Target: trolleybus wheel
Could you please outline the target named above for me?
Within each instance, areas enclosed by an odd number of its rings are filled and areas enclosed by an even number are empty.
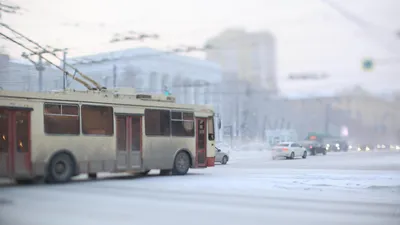
[[[172,170],[167,170],[169,169],[165,170],[160,170],[160,175],[163,176],[170,175],[171,171]]]
[[[36,182],[32,179],[15,179],[15,182],[20,185],[28,185],[33,184]]]
[[[151,170],[148,170],[138,173],[140,176],[146,176],[150,171]]]
[[[190,167],[190,160],[189,156],[186,152],[180,151],[176,156],[174,162],[174,166],[172,172],[172,174],[177,175],[186,175]]]
[[[74,163],[70,156],[64,153],[63,153],[55,155],[50,162],[48,174],[48,182],[53,183],[59,183],[68,182],[71,178],[73,174],[74,168]]]

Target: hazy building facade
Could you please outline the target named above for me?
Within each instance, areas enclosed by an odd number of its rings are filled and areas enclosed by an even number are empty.
[[[7,90],[30,91],[39,91],[39,76],[38,72],[33,64],[28,61],[24,60],[20,60],[12,59],[7,55],[0,55],[0,87]],[[44,91],[49,91],[54,89],[58,89],[62,88],[62,72],[49,66],[44,63],[45,69],[43,72],[43,82],[42,86]]]
[[[221,69],[217,64],[200,59],[174,54],[169,54],[150,48],[135,48],[120,51],[110,52],[76,58],[70,58],[68,61],[80,70],[80,71],[94,79],[107,88],[118,87],[131,87],[135,88],[137,92],[154,93],[162,93],[167,89],[172,95],[176,97],[179,103],[192,104],[211,104],[218,108],[219,94],[214,90],[221,81]],[[75,82],[70,84],[70,88],[81,89],[85,87]]]
[[[265,32],[256,32],[252,33],[237,29],[229,29],[225,31],[207,41],[206,45],[211,48],[206,52],[206,59],[217,63],[222,67],[225,72],[238,74],[237,75],[239,79],[249,82],[259,84],[269,92],[272,94],[277,94],[278,88],[276,74],[276,42],[274,37],[271,33]]]

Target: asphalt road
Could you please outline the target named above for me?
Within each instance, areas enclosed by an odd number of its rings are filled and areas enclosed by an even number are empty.
[[[64,225],[141,224],[162,225],[177,224],[221,224],[240,225],[249,224],[253,225],[277,224],[284,225],[291,224],[324,225],[335,224],[342,225],[371,224],[400,225],[400,152],[376,152],[333,153],[325,156],[317,156],[304,159],[272,161],[269,152],[255,152],[235,152],[231,154],[231,161],[226,165],[200,170],[192,170],[187,176],[173,176],[163,177],[156,175],[156,171],[147,177],[137,178],[104,174],[96,181],[86,180],[83,176],[68,184],[60,185],[37,185],[25,186],[3,185],[0,190],[0,225]]]

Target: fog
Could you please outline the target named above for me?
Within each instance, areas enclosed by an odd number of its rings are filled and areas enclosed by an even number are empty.
[[[199,200],[203,206],[211,206],[212,197],[201,200],[199,196],[209,195],[207,188],[216,189],[216,201],[221,201],[213,209],[214,222],[244,223],[250,214],[261,221],[266,219],[265,212],[253,204],[249,193],[253,191],[261,195],[268,193],[271,201],[274,194],[296,196],[306,195],[300,204],[289,197],[277,197],[274,204],[292,207],[289,213],[300,213],[292,208],[307,204],[317,215],[305,210],[300,224],[308,224],[326,222],[326,215],[334,219],[328,224],[378,224],[383,221],[396,224],[398,203],[390,202],[399,191],[398,160],[400,145],[400,0],[353,0],[349,1],[329,0],[191,0],[149,1],[125,0],[7,0],[0,3],[0,91],[51,92],[63,90],[86,90],[84,83],[76,81],[71,77],[90,78],[106,89],[132,88],[138,93],[174,96],[179,104],[212,106],[215,113],[216,145],[231,158],[227,167],[208,168],[207,172],[191,173],[183,181],[174,177],[164,177],[162,181],[155,177],[126,184],[124,180],[108,180],[109,174],[104,175],[105,183],[80,182],[84,177],[67,187],[27,187],[27,193],[23,188],[11,186],[1,190],[0,197],[12,199],[0,205],[14,205],[6,209],[5,224],[12,224],[25,203],[35,204],[44,199],[45,206],[32,207],[27,217],[38,215],[37,225],[50,223],[46,213],[62,205],[63,210],[74,210],[77,201],[88,200],[77,210],[83,212],[87,206],[100,218],[108,212],[123,224],[127,223],[129,216],[120,212],[135,207],[132,202],[138,201],[144,206],[136,222],[148,222],[157,201],[155,195],[158,191],[149,187],[156,186],[170,193],[158,193],[168,210],[158,207],[167,224],[176,222],[169,216],[182,209],[174,201],[179,198],[188,208],[186,219],[195,217],[200,206],[192,203]],[[319,137],[326,138],[321,144],[334,146],[341,141],[346,142],[347,149],[329,149],[327,155],[311,157],[304,160],[271,160],[271,149],[277,142],[313,140]],[[286,214],[258,199],[255,204],[269,209],[268,216],[277,221]],[[75,223],[98,224],[108,219],[95,219],[81,213],[74,218]],[[200,187],[204,189],[185,199],[184,192],[167,189],[174,186],[194,190]],[[93,202],[98,205],[108,202],[121,207],[112,208],[108,205],[95,212]],[[53,201],[62,190],[68,193],[60,198],[66,205]],[[128,188],[138,189],[144,188],[143,194],[152,198],[146,199]],[[357,192],[354,205],[345,201]],[[243,200],[236,191],[249,190]],[[26,218],[20,218],[17,224],[27,224]],[[219,196],[227,192],[231,201]],[[226,220],[222,216],[237,211]],[[295,216],[286,223],[296,224]],[[363,207],[364,200],[374,204]],[[372,212],[377,213],[375,218],[367,216]],[[322,212],[323,205],[331,212]],[[10,183],[0,179],[0,185]],[[338,200],[340,206],[335,205],[332,200]],[[57,218],[65,218],[58,211]],[[315,197],[314,192],[324,192]]]

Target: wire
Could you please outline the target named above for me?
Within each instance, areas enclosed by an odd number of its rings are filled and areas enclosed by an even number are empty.
[[[91,91],[93,89],[90,85],[81,79],[77,78],[76,76],[71,74],[67,71],[63,70],[60,66],[56,65],[46,58],[42,56],[39,56],[43,59],[58,69],[62,71],[67,75],[71,77],[75,80],[82,84]],[[0,23],[2,26],[19,35],[30,42],[33,43],[40,48],[42,48],[44,52],[52,54],[50,52],[40,45],[32,40],[12,29],[7,25],[3,23]],[[35,54],[37,54],[38,53],[19,42],[8,36],[3,33],[0,32],[1,37],[2,36],[8,40],[31,52]],[[77,69],[72,66],[71,67],[82,76],[88,78],[88,77],[79,72]],[[98,83],[94,82],[90,77],[88,80],[93,82],[97,84]],[[54,52],[52,55],[59,59]],[[99,90],[102,88],[99,86],[97,87],[100,87]]]
[[[349,21],[350,21],[356,25],[360,28],[365,32],[368,32],[367,27],[379,27],[355,15],[344,9],[337,4],[336,4],[329,0],[319,0],[330,7],[340,14],[343,17]],[[380,41],[376,43],[378,43],[388,51],[393,53],[397,55],[400,53],[396,51],[394,51],[392,46],[388,46]]]
[[[47,49],[31,39],[23,35],[15,30],[4,24],[2,25],[4,26],[14,33],[34,44],[38,47],[42,49],[43,51],[52,55],[56,58],[61,61],[63,61],[62,59],[57,56],[54,52],[49,52]],[[77,73],[87,80],[94,84],[97,89],[100,90],[102,89],[101,85],[100,85],[95,81],[89,77],[85,75],[78,70],[74,67],[66,62],[63,62],[65,65],[70,67]],[[68,72],[66,71],[64,71],[64,69],[58,66],[57,66],[46,59],[46,61],[47,61],[55,66],[66,74],[68,74]],[[76,76],[72,75],[70,76],[74,77]],[[93,88],[88,88],[91,89]]]

